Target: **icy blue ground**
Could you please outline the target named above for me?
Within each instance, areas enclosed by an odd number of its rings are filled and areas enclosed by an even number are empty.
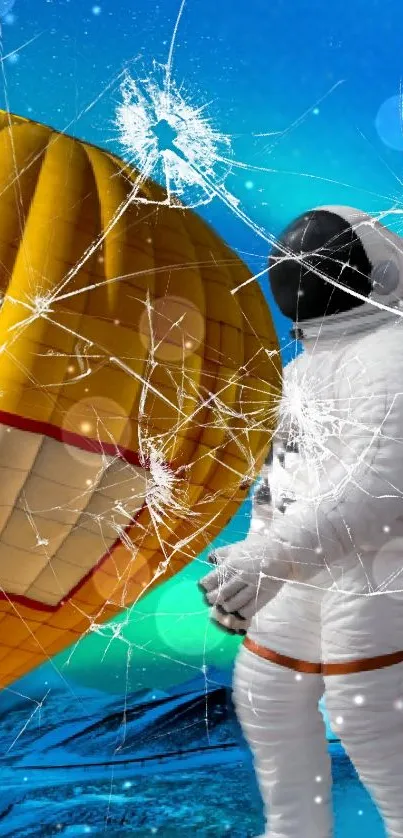
[[[241,735],[230,700],[230,675],[213,669],[208,674],[208,686],[199,677],[167,693],[156,691],[128,696],[126,712],[121,698],[88,691],[82,697],[81,711],[57,690],[49,694],[38,715],[30,716],[31,705],[21,700],[14,706],[0,707],[0,734],[3,747],[0,763],[0,836],[45,838],[49,836],[107,835],[113,837],[158,835],[162,838],[178,838],[196,835],[200,838],[251,838],[261,833],[263,827],[262,806],[255,780],[250,756]],[[333,761],[336,838],[382,838],[384,832],[374,806],[359,782],[349,761],[337,743],[330,746]]]
[[[31,771],[24,785],[24,797],[0,823],[0,836],[47,836],[60,835],[77,836],[86,834],[115,836],[148,836],[153,834],[166,838],[195,835],[205,838],[215,837],[248,838],[259,834],[263,825],[260,799],[248,755],[243,753],[240,760],[233,759],[221,765],[197,765],[197,759],[185,770],[173,765],[155,768],[152,772],[131,772],[129,767],[118,771],[115,777],[109,766],[99,778],[84,777],[78,772],[54,771],[42,779],[50,784],[38,790]],[[373,805],[355,776],[350,764],[337,746],[333,746],[334,796],[336,820],[336,838],[379,838],[385,834]]]

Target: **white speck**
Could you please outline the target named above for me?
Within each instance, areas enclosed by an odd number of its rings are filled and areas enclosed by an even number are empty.
[[[16,52],[12,53],[8,56],[8,60],[10,64],[14,64],[18,63],[19,59],[19,56]]]
[[[123,783],[123,787],[124,789],[128,789],[132,787],[132,783],[130,781],[126,781]]]
[[[318,783],[322,781],[322,778],[319,774],[315,779]]]
[[[401,711],[402,709],[403,711],[403,700],[401,699],[399,699],[394,702],[394,708]]]
[[[358,815],[361,816],[363,815],[363,810],[358,810]]]
[[[315,803],[319,804],[322,803],[323,798],[320,796],[316,796],[314,799]]]
[[[101,8],[99,5],[95,5],[92,7],[92,11],[93,15],[98,16],[101,14]]]
[[[312,112],[315,116],[319,115],[320,111],[318,107],[315,107]]]
[[[363,705],[365,701],[365,699],[363,695],[356,695],[354,698],[354,703],[357,705]]]
[[[386,525],[384,527],[383,525],[383,530],[385,533],[389,533],[390,531],[390,526]]]
[[[249,180],[245,182],[245,188],[249,190],[251,190],[254,186],[254,185],[253,181]]]
[[[301,673],[297,673],[295,677],[296,682],[297,681],[301,681],[302,679],[302,675]]]
[[[342,716],[337,716],[335,720],[337,725],[342,725],[344,720]]]

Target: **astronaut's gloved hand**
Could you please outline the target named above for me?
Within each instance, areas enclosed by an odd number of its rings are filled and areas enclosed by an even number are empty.
[[[250,620],[245,619],[238,614],[238,612],[234,613],[228,613],[219,605],[212,607],[210,614],[210,619],[217,624],[229,634],[241,635],[245,635],[250,625]]]
[[[245,635],[249,627],[250,621],[244,619],[238,612],[233,613],[229,613],[220,605],[218,604],[212,607],[210,614],[210,619],[215,622],[228,633],[232,634]],[[208,560],[212,565],[217,566],[222,563],[229,554],[231,546],[225,546],[227,547],[217,548],[208,556]],[[204,587],[202,592],[206,595]]]
[[[254,533],[244,541],[230,546],[223,561],[217,564],[216,568],[200,580],[199,584],[206,590],[206,599],[211,605],[219,606],[229,613],[235,613],[245,619],[249,619],[275,596],[289,576],[289,569],[286,563],[269,558],[269,544],[267,538],[262,534]]]

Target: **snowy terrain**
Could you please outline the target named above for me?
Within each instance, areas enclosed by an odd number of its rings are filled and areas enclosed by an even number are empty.
[[[0,703],[0,726],[2,738],[1,777],[0,836],[9,836],[45,838],[51,836],[109,835],[113,837],[158,835],[167,838],[196,834],[202,838],[218,838],[230,834],[232,838],[251,838],[263,830],[262,810],[249,752],[245,745],[230,700],[230,672],[213,670],[166,693],[157,690],[129,695],[124,699],[88,689],[73,697],[68,691],[51,690],[41,706],[20,698],[4,709]],[[368,838],[379,838],[384,834],[373,806],[339,745],[331,744],[334,771],[337,838],[363,834]]]

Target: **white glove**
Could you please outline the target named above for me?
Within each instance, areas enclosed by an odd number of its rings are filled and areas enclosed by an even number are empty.
[[[250,624],[250,620],[246,620],[237,614],[228,613],[220,604],[212,608],[210,618],[217,623],[229,633],[246,634]],[[215,549],[208,557],[209,562],[217,566],[223,562],[230,552],[230,547],[226,547]]]
[[[242,542],[224,548],[227,552],[223,561],[212,571],[200,580],[199,584],[205,589],[208,602],[213,605],[222,607],[226,611],[240,616],[245,619],[249,619],[276,595],[290,574],[290,567],[284,562],[272,560],[268,557],[268,539],[264,534],[254,533]]]

